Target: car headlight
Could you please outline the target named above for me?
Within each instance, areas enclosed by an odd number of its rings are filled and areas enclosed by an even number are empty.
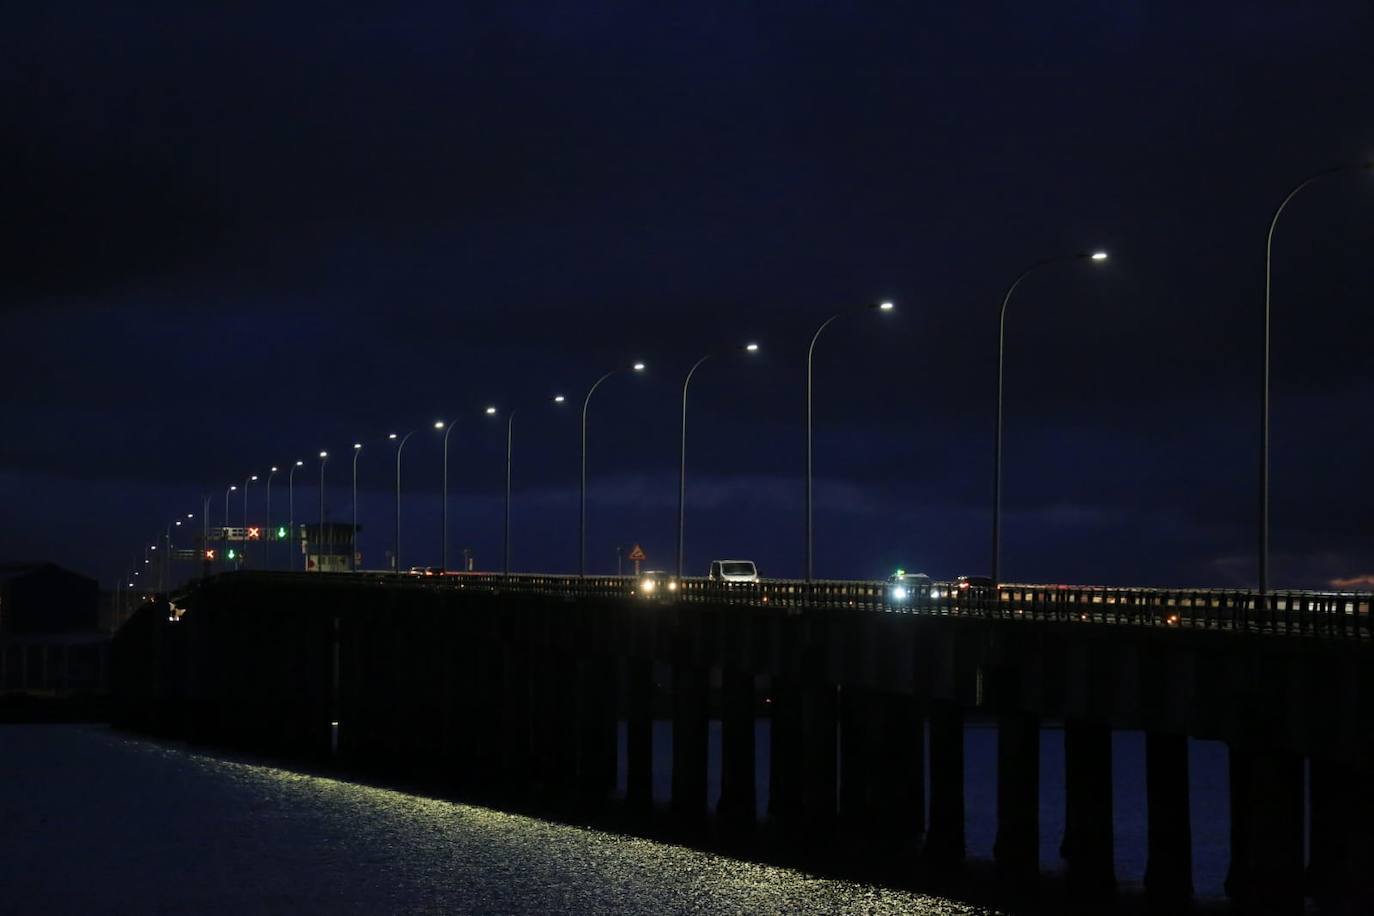
[[[656,589],[656,582],[652,579],[646,579],[641,582],[640,588],[646,594],[651,593]]]
[[[892,588],[892,596],[895,601],[905,601],[908,596],[908,592],[906,588],[899,586]]]

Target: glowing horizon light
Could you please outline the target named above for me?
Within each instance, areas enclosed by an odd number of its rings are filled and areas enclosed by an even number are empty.
[[[641,372],[645,370],[646,366],[643,362],[637,362],[632,365],[633,370],[637,372]]]
[[[752,342],[745,344],[744,349],[749,352],[757,352],[759,348],[759,344]]]
[[[497,408],[494,406],[487,406],[485,409],[485,413],[488,415],[495,415],[497,412]]]
[[[1107,252],[1103,251],[1095,251],[1090,256],[1091,260],[1096,261],[1102,261],[1107,260],[1109,256]]]

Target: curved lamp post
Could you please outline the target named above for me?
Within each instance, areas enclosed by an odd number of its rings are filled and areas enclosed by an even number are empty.
[[[695,373],[700,366],[718,353],[714,352],[703,356],[694,363],[685,377],[682,391],[680,463],[678,513],[676,567],[676,577],[682,579],[684,566],[685,520],[685,470],[687,439],[687,409],[689,385]],[[756,353],[759,348],[757,343],[750,342],[736,348],[739,352]]]
[[[295,542],[294,515],[294,486],[293,481],[295,471],[304,465],[303,460],[296,460],[293,465],[288,475],[288,490],[289,512],[288,535],[288,571],[293,571],[294,560],[291,555],[291,544]]]
[[[1000,548],[1000,510],[1003,421],[1004,365],[1004,341],[1006,312],[1013,293],[1027,276],[1041,268],[1065,262],[1086,260],[1092,263],[1100,263],[1108,260],[1108,253],[1101,251],[1043,259],[1029,266],[1018,275],[1007,290],[1002,302],[999,315],[997,387],[996,425],[995,429],[991,575],[994,589],[999,584]]]
[[[1306,187],[1322,178],[1343,173],[1365,170],[1374,170],[1374,160],[1365,163],[1341,165],[1314,173],[1293,187],[1283,199],[1273,214],[1266,239],[1265,267],[1263,357],[1261,400],[1260,460],[1259,477],[1259,511],[1260,519],[1258,569],[1259,591],[1262,600],[1268,593],[1269,489],[1269,440],[1271,349],[1271,270],[1273,237],[1279,218],[1291,200]]]
[[[395,496],[395,527],[392,560],[396,576],[401,574],[400,557],[401,527],[401,459],[402,451],[406,442],[416,431],[412,430],[399,439],[397,446],[395,459],[396,463]],[[397,433],[392,433],[388,435],[388,440],[398,440]]]
[[[329,455],[326,450],[319,451],[320,467],[319,506],[319,526],[317,530],[317,555],[318,571],[324,573],[324,534],[325,512],[325,469]]]
[[[243,510],[244,548],[241,560],[246,563],[247,557],[248,533],[248,509],[249,487],[251,482],[258,480],[258,475],[251,475],[245,479],[243,494]]]
[[[510,572],[511,491],[512,487],[513,424],[519,408],[513,408],[508,415],[507,434],[505,495],[504,508],[503,541],[503,575],[509,576]],[[563,394],[556,394],[549,399],[552,404],[562,404],[567,400]]]
[[[228,546],[229,498],[230,494],[238,489],[236,485],[231,485],[225,490],[224,513],[224,527],[222,533],[221,555],[226,564],[225,568],[228,572]]]
[[[277,466],[272,466],[266,479],[265,486],[266,505],[265,510],[265,521],[263,545],[264,569],[271,570],[271,541],[274,530],[271,519],[271,486],[272,478],[278,471]]]
[[[433,425],[436,430],[444,430],[443,441],[443,461],[441,494],[442,504],[441,568],[444,573],[448,573],[448,535],[449,531],[448,516],[448,468],[449,436],[458,424],[456,420],[446,425],[444,421],[435,421]],[[486,406],[483,411],[485,415],[494,416],[498,409],[494,406]]]
[[[592,395],[602,383],[615,374],[626,370],[622,368],[609,371],[596,380],[588,391],[584,401],[581,418],[581,457],[579,535],[579,577],[585,576],[586,540],[586,496],[587,418],[588,408]],[[635,372],[643,372],[647,366],[642,362],[635,362],[628,368]]]
[[[806,384],[806,470],[805,493],[806,550],[805,563],[805,579],[809,583],[813,580],[814,538],[813,511],[813,423],[812,415],[813,389],[813,354],[818,339],[825,328],[840,317],[860,312],[873,310],[890,313],[895,307],[889,300],[848,309],[834,314],[821,323],[812,337],[807,355]]]
[[[352,471],[352,542],[349,560],[349,570],[356,572],[357,540],[358,525],[357,520],[357,466],[358,458],[363,447],[362,443],[354,443],[353,448]]]
[[[211,564],[208,552],[208,516],[210,505],[211,496],[206,494],[203,498],[202,527],[202,556],[203,570],[207,571],[211,568]]]

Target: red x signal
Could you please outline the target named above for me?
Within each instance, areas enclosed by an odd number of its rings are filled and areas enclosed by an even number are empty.
[[[246,540],[260,540],[260,527],[248,527],[246,530]]]

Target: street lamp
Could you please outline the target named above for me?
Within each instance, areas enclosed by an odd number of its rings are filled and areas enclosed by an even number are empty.
[[[222,533],[222,541],[221,554],[226,563],[225,569],[228,571],[228,543],[229,499],[230,493],[238,490],[237,485],[230,485],[226,490],[225,494],[224,509],[224,527]]]
[[[442,504],[441,569],[447,574],[448,568],[448,534],[449,530],[448,519],[448,448],[449,436],[457,425],[456,420],[445,427],[444,421],[435,421],[434,426],[436,430],[444,429],[443,444]],[[485,415],[494,416],[497,412],[497,407],[488,405],[484,410]]]
[[[277,466],[271,466],[265,483],[266,495],[265,520],[263,544],[264,568],[271,570],[271,542],[273,531],[271,516],[271,484],[273,475],[278,472]]]
[[[625,369],[613,369],[597,379],[588,391],[584,401],[581,418],[581,466],[580,489],[579,560],[579,577],[585,576],[586,542],[586,497],[587,419],[588,407],[592,396],[599,386],[610,377]],[[642,362],[635,362],[629,368],[636,373],[643,372],[647,366]]]
[[[325,495],[325,469],[329,455],[327,451],[322,450],[319,452],[320,466],[319,511],[319,527],[317,533],[317,563],[319,572],[324,572],[324,551]]]
[[[1271,220],[1266,240],[1265,263],[1263,358],[1261,401],[1259,508],[1260,519],[1258,573],[1260,599],[1264,599],[1268,592],[1269,488],[1269,446],[1271,335],[1270,329],[1271,307],[1271,269],[1273,236],[1280,216],[1290,201],[1307,186],[1322,178],[1342,173],[1365,170],[1374,170],[1374,159],[1364,163],[1337,166],[1314,173],[1292,188],[1276,209]]]
[[[687,430],[687,410],[688,388],[696,370],[716,353],[712,352],[703,356],[693,364],[686,376],[683,386],[681,417],[681,440],[679,486],[677,548],[676,574],[679,580],[683,577],[685,532],[685,473]],[[735,348],[741,352],[756,353],[759,348],[757,343],[751,342]]]
[[[1029,266],[1018,275],[1007,290],[1002,302],[999,315],[996,426],[995,430],[991,576],[994,589],[999,585],[1000,549],[1000,519],[1001,473],[1003,426],[1004,366],[1004,344],[1006,311],[1012,295],[1026,277],[1041,268],[1066,262],[1087,260],[1092,263],[1103,263],[1109,258],[1104,250],[1043,259]]]
[[[203,498],[202,527],[202,567],[204,571],[208,572],[211,568],[208,552],[208,518],[210,503],[212,496],[206,494]]]
[[[288,475],[289,522],[288,527],[288,533],[289,545],[296,541],[294,523],[294,497],[293,480],[295,471],[304,465],[303,460],[296,460]],[[291,547],[288,545],[288,570],[292,571],[294,562],[291,556]]]
[[[403,448],[406,442],[416,431],[412,430],[399,439],[396,433],[389,433],[388,440],[397,441],[396,455],[395,504],[396,516],[392,558],[395,574],[399,576],[401,571],[400,560],[401,517],[401,457]]]
[[[248,508],[249,486],[252,481],[258,480],[258,475],[251,475],[246,478],[243,493],[243,530],[244,528],[243,554],[241,560],[246,563],[246,557],[248,538]]]
[[[814,541],[813,510],[813,422],[812,418],[813,386],[813,356],[816,343],[824,329],[841,316],[867,311],[892,312],[895,305],[890,301],[882,301],[848,309],[834,314],[821,323],[813,335],[807,354],[806,387],[806,478],[805,495],[806,535],[805,578],[809,584],[813,579]]]
[[[357,535],[357,461],[363,447],[362,443],[354,443],[353,448],[352,471],[352,539],[349,562],[350,571],[356,571]]]
[[[510,576],[510,547],[512,460],[513,452],[513,423],[519,408],[513,408],[508,415],[507,437],[505,504],[503,532],[503,575]],[[557,394],[549,399],[551,403],[558,404],[564,403],[566,399],[563,395]]]

